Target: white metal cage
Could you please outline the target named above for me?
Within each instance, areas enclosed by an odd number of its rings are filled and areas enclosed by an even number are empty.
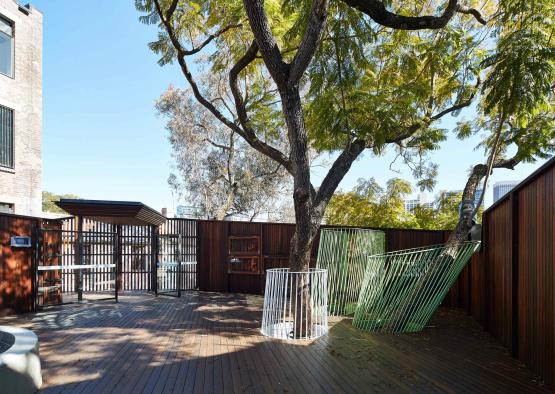
[[[261,333],[266,336],[281,339],[291,340],[300,339],[314,339],[327,334],[328,330],[327,299],[327,270],[315,268],[305,272],[292,272],[287,268],[276,268],[266,270],[266,280]]]

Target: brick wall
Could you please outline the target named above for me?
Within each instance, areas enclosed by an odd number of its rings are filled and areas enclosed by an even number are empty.
[[[0,105],[11,108],[14,112],[14,170],[0,167],[0,202],[15,204],[15,213],[23,215],[41,215],[42,173],[41,144],[42,122],[42,13],[32,6],[28,8],[20,6],[13,0],[0,0],[0,15],[14,23],[15,29],[15,65],[13,78],[0,74]]]

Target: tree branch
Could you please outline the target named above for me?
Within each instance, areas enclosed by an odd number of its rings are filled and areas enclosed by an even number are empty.
[[[499,127],[496,132],[496,136],[492,151],[489,156],[487,164],[478,164],[474,166],[463,191],[461,206],[467,206],[469,201],[474,205],[473,209],[463,209],[462,214],[456,227],[450,236],[447,243],[451,247],[458,245],[462,242],[466,241],[468,233],[471,229],[472,225],[472,221],[482,204],[489,176],[494,168],[502,168],[513,169],[522,160],[519,158],[519,150],[512,158],[495,160],[497,147],[501,134],[502,124],[505,118],[502,113]],[[479,184],[485,177],[482,194],[479,199],[478,204],[474,204],[475,194]]]
[[[229,182],[232,185],[237,183],[235,182],[234,181],[234,177],[232,173],[231,166],[232,162],[234,158],[234,134],[232,131],[229,136],[229,143],[230,149],[228,152],[227,162],[227,166],[226,170]]]
[[[487,25],[487,21],[486,21],[478,10],[474,8],[467,7],[460,5],[459,5],[457,9],[458,14],[459,13],[466,14],[474,16],[477,21],[483,25]]]
[[[281,152],[260,140],[250,126],[247,112],[238,84],[238,74],[254,60],[258,51],[258,46],[255,39],[251,44],[247,51],[230,70],[229,77],[230,88],[234,98],[237,113],[239,121],[244,131],[241,135],[251,146],[279,163],[290,172],[292,171],[289,159]]]
[[[188,56],[195,54],[199,52],[205,47],[214,39],[218,37],[226,32],[231,29],[235,28],[242,27],[242,24],[232,24],[227,26],[215,33],[208,36],[206,40],[202,42],[199,46],[190,50],[183,50],[183,55]]]
[[[179,0],[173,0],[171,4],[166,13],[166,20],[171,20],[171,18],[173,15],[177,7]]]
[[[237,126],[223,115],[213,104],[202,95],[185,61],[185,57],[187,52],[182,46],[174,30],[170,20],[165,18],[164,13],[158,0],[154,0],[155,7],[173,45],[177,53],[177,59],[183,73],[191,87],[196,100],[206,108],[219,120],[234,131]]]
[[[235,103],[238,118],[243,128],[248,129],[248,117],[244,101],[239,88],[238,79],[239,73],[251,63],[255,58],[258,51],[259,50],[255,39],[249,47],[246,52],[231,69],[229,73],[229,84]]]
[[[323,215],[326,207],[333,194],[341,181],[350,168],[352,164],[366,148],[366,142],[361,139],[356,139],[348,145],[345,148],[335,161],[320,185],[314,199],[314,211],[316,215]]]
[[[289,75],[288,84],[291,85],[296,85],[299,81],[309,65],[318,47],[322,32],[325,26],[328,10],[328,0],[313,0],[310,14],[307,26],[302,38],[298,49],[292,61]]]
[[[209,138],[206,137],[202,140],[208,143],[217,148],[221,149],[225,151],[230,151],[231,149],[230,147],[222,144],[217,143],[213,141]]]
[[[478,10],[465,7],[459,5],[457,0],[449,0],[443,13],[439,16],[426,15],[424,16],[403,16],[387,10],[383,2],[378,0],[342,0],[348,5],[362,12],[370,17],[377,23],[384,26],[396,29],[405,30],[438,29],[445,27],[457,12],[474,16],[480,23],[485,24],[485,20],[481,16]]]
[[[215,33],[208,36],[204,42],[198,47],[188,50],[183,49],[183,53],[186,57],[197,53],[200,51],[214,39],[225,33],[227,31],[234,28],[242,27],[242,24],[232,24],[227,26]],[[155,0],[155,5],[161,19],[165,25],[165,22],[171,23],[171,19],[177,7],[179,0],[173,0],[165,14],[164,18],[162,13],[161,15],[162,10],[158,0]]]
[[[268,70],[278,86],[284,86],[288,80],[289,66],[283,60],[279,47],[273,35],[264,9],[263,0],[243,0],[250,25],[259,49]]]
[[[471,105],[474,99],[479,86],[481,82],[479,77],[477,77],[477,82],[476,82],[474,90],[468,99],[443,110],[427,119],[423,119],[421,122],[413,124],[406,128],[404,132],[396,136],[385,139],[385,143],[399,143],[415,134],[419,130],[423,127],[428,126],[434,121],[438,120],[444,116],[455,111],[465,108]]]
[[[394,143],[398,144],[404,140],[411,137],[413,135],[421,128],[425,125],[427,125],[425,121],[420,123],[416,123],[406,128],[406,130],[402,133],[393,137],[387,138],[386,138],[384,142],[387,143]],[[369,148],[373,146],[369,145],[368,145]]]
[[[497,128],[495,132],[495,137],[490,155],[488,159],[487,167],[487,171],[483,183],[483,188],[484,192],[480,196],[478,202],[474,208],[470,221],[476,215],[484,199],[486,187],[491,174],[494,167],[495,160],[498,153],[498,146],[501,138],[502,130],[506,119],[506,115],[503,111],[500,115],[499,123]]]
[[[519,159],[518,157],[518,153],[520,152],[517,152],[514,156],[508,159],[504,159],[496,161],[493,165],[492,168],[503,168],[513,170],[521,161],[520,157]]]
[[[281,164],[278,163],[275,169],[271,170],[269,171],[271,172],[262,172],[257,174],[253,174],[253,177],[256,178],[267,178],[271,176],[275,176],[278,175],[280,169],[282,168]]]
[[[471,105],[474,99],[479,87],[481,83],[480,77],[477,75],[477,80],[475,85],[474,90],[468,99],[462,102],[455,104],[451,107],[444,110],[430,117],[430,120],[433,121],[437,120],[446,115],[450,113],[467,107]]]
[[[164,13],[158,0],[154,0],[155,7],[172,43],[177,53],[177,59],[181,69],[190,86],[197,101],[207,109],[222,123],[230,129],[238,134],[242,137],[254,148],[262,153],[267,155],[283,165],[286,169],[290,169],[289,161],[283,153],[263,142],[249,132],[244,130],[232,121],[227,118],[207,99],[203,96],[187,65],[185,59],[187,52],[182,46],[179,40],[170,20],[165,18]]]

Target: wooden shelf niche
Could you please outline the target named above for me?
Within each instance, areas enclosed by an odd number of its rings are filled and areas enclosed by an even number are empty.
[[[236,274],[257,275],[261,274],[261,244],[260,236],[256,236],[229,236],[229,247],[228,254],[229,258],[228,263],[228,274]]]

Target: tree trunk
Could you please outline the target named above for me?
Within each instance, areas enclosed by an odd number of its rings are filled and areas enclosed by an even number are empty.
[[[308,272],[310,267],[310,258],[313,240],[319,228],[321,217],[316,217],[313,207],[313,192],[310,177],[310,166],[308,154],[308,136],[306,131],[298,86],[294,85],[280,90],[282,101],[282,108],[287,126],[293,179],[293,195],[296,226],[295,233],[291,241],[289,261],[291,272]],[[296,314],[294,328],[294,337],[303,338],[312,331],[311,291],[310,274],[298,274],[298,280],[296,284]]]
[[[495,133],[495,138],[486,164],[479,164],[474,166],[465,186],[463,193],[459,221],[456,228],[451,235],[447,243],[448,251],[455,250],[465,241],[468,239],[468,234],[473,225],[472,220],[477,213],[479,207],[484,199],[485,191],[490,174],[495,167],[511,166],[515,158],[496,163],[496,158],[498,146],[506,119],[506,114],[502,111],[499,117],[499,121]],[[483,189],[477,208],[474,202],[476,190],[480,183],[485,177]]]
[[[313,238],[310,233],[303,232],[307,228],[306,221],[310,221],[309,215],[300,213],[296,215],[298,221],[300,216],[303,221],[300,225],[297,221],[295,233],[291,242],[290,255],[290,271],[299,273],[293,275],[297,277],[296,288],[296,296],[294,334],[294,338],[302,338],[310,335],[313,323],[312,314],[311,291],[311,275],[308,273],[310,269],[310,260]]]
[[[237,191],[237,185],[235,182],[231,187],[230,191],[228,193],[226,201],[223,206],[218,209],[216,213],[216,220],[223,220],[227,217],[230,210],[233,206]]]
[[[308,271],[309,265],[311,244],[313,239],[313,226],[312,187],[310,179],[310,166],[308,154],[308,136],[306,131],[298,86],[284,88],[279,91],[282,99],[282,108],[287,126],[290,149],[290,157],[293,175],[293,196],[295,213],[296,229],[292,242],[290,252],[290,265],[292,270],[299,271]]]
[[[472,172],[468,179],[463,192],[461,204],[461,211],[459,221],[455,229],[451,234],[447,242],[448,250],[459,246],[468,239],[468,235],[473,225],[472,221],[474,215],[477,210],[474,201],[476,191],[480,183],[487,173],[487,166],[483,164],[478,164],[473,167]]]

